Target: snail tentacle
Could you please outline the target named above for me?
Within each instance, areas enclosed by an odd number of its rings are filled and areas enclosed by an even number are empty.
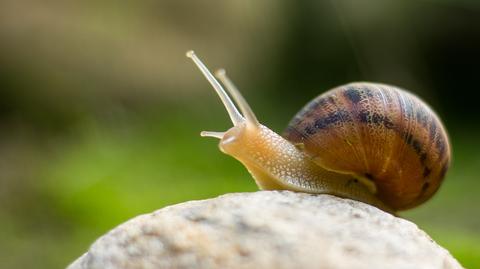
[[[224,137],[225,133],[225,132],[206,131],[203,131],[199,134],[203,137],[211,137],[221,139]]]
[[[226,89],[233,98],[239,107],[242,113],[246,120],[247,126],[257,128],[260,124],[257,119],[253,111],[245,99],[234,84],[228,77],[224,69],[220,69],[215,72],[215,76],[222,82]]]
[[[186,52],[186,56],[192,59],[193,61],[203,74],[213,87],[220,98],[226,109],[229,115],[234,126],[237,126],[245,121],[245,120],[221,85],[215,78],[208,69],[203,63],[195,54],[193,50]]]

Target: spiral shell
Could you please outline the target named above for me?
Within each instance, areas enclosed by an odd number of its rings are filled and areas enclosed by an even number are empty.
[[[386,204],[396,210],[401,210],[413,207],[429,199],[438,189],[450,164],[450,146],[445,129],[437,116],[430,107],[413,94],[392,86],[373,83],[351,83],[331,90],[319,96],[310,102],[292,119],[284,133],[284,137],[301,148],[320,166],[326,169],[340,173],[352,174],[358,178],[372,182],[376,188],[376,196]]]

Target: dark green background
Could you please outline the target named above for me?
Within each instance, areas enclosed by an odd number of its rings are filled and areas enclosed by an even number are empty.
[[[400,215],[416,223],[456,257],[467,268],[480,268],[480,186],[479,177],[480,157],[478,88],[480,52],[480,2],[475,0],[365,1],[346,0],[332,1],[177,1],[32,1],[5,0],[0,3],[0,268],[61,268],[83,253],[96,238],[127,219],[174,203],[212,197],[225,193],[257,190],[253,180],[240,163],[218,151],[217,141],[198,137],[201,130],[225,130],[231,126],[222,105],[200,73],[184,55],[191,48],[213,69],[224,67],[249,101],[261,122],[280,133],[293,115],[310,99],[330,88],[352,81],[374,81],[397,85],[416,93],[437,111],[448,129],[453,149],[453,162],[445,182],[436,196],[426,204]]]

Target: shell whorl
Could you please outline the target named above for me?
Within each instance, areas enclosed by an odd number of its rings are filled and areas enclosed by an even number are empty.
[[[392,86],[373,83],[351,83],[333,89],[320,95],[310,102],[292,119],[284,133],[284,137],[295,144],[301,144],[304,152],[312,158],[314,162],[326,169],[342,173],[352,174],[360,178],[373,181],[377,189],[376,195],[388,205],[397,210],[410,208],[428,200],[438,189],[450,164],[450,148],[446,131],[436,114],[422,101],[413,94]]]

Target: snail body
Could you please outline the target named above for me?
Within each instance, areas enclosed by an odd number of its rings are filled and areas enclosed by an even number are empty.
[[[212,85],[223,102],[234,126],[225,132],[202,132],[201,135],[220,139],[219,147],[221,151],[239,160],[250,172],[260,189],[269,190],[289,190],[313,193],[325,193],[361,201],[391,212],[412,208],[429,199],[439,188],[450,163],[450,148],[447,135],[442,123],[430,107],[414,95],[398,88],[384,84],[370,83],[352,83],[335,88],[320,95],[311,101],[294,116],[282,136],[259,123],[255,115],[243,97],[222,70],[216,73],[217,78],[221,81],[240,109],[240,113],[220,84],[191,50],[186,55],[191,58]]]

